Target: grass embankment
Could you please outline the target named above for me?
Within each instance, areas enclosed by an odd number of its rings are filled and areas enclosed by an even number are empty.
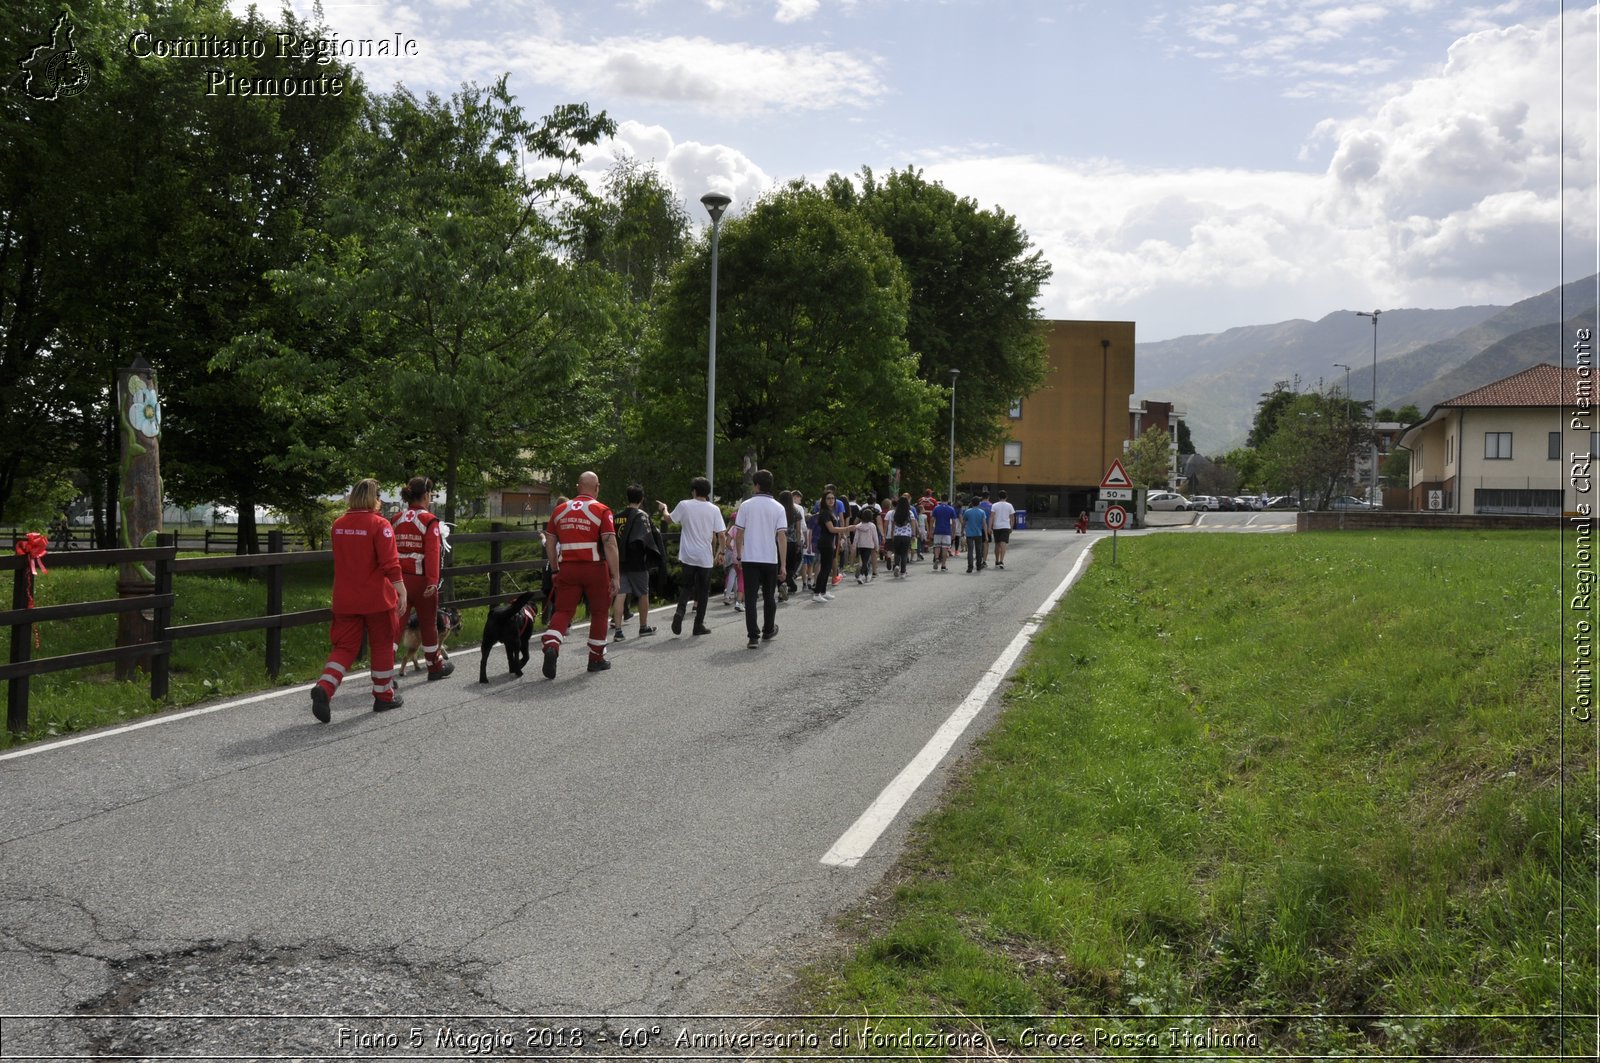
[[[1022,1052],[1024,1027],[1085,1035],[1081,1054],[1539,1053],[1559,1049],[1560,1023],[1544,1019],[1449,1017],[1592,1012],[1594,1000],[1594,750],[1582,733],[1569,732],[1562,819],[1558,539],[1550,533],[1400,533],[1125,538],[1115,568],[1105,547],[1050,621],[1009,694],[1006,716],[985,739],[942,809],[921,825],[889,895],[852,918],[863,943],[837,965],[816,972],[807,1009],[825,1013],[1095,1016],[1037,1022],[985,1019],[977,1024]],[[1566,1051],[1594,1052],[1593,1021],[1568,1023]],[[1235,1035],[1230,1046],[1172,1040],[1168,1029]],[[970,1029],[968,1022],[895,1020],[883,1028]],[[1564,875],[1567,948],[1559,941]]]
[[[264,631],[181,640],[174,647],[169,698],[163,703],[150,700],[148,677],[118,683],[111,665],[48,674],[30,679],[29,728],[22,741],[70,733],[230,695],[313,682],[320,673],[329,649],[327,624],[316,624],[283,630],[283,666],[276,682],[266,673]],[[173,626],[266,615],[266,580],[243,571],[176,575]],[[116,570],[57,567],[35,578],[35,604],[41,606],[116,598]],[[37,625],[41,645],[32,654],[37,658],[110,648],[116,644],[117,617],[105,616]],[[285,613],[328,607],[332,572],[329,562],[292,565],[286,570]],[[452,649],[477,648],[487,608],[464,610],[462,632],[451,639]],[[462,565],[488,562],[488,544],[457,544],[451,563]],[[455,596],[465,598],[487,594],[487,575],[457,578]],[[534,544],[506,544],[506,561],[536,556]],[[508,576],[524,587],[537,586],[537,576],[519,571]],[[20,740],[0,726],[0,750]],[[456,661],[460,671],[477,662],[474,654]]]

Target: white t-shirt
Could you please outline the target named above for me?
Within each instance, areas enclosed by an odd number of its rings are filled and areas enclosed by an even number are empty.
[[[682,500],[669,516],[672,522],[680,525],[679,562],[685,565],[703,568],[715,567],[711,549],[715,534],[726,531],[726,525],[720,509],[710,501],[693,498]]]
[[[1012,529],[1015,507],[1006,500],[1001,500],[994,503],[991,510],[992,524],[993,529]]]
[[[783,507],[772,495],[756,494],[742,501],[735,518],[735,525],[739,530],[740,557],[743,561],[758,563],[777,563],[780,559],[777,553],[776,536],[781,531],[786,533],[787,515]]]

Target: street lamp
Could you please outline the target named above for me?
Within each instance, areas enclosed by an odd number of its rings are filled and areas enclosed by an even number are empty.
[[[711,271],[708,378],[707,386],[706,475],[712,486],[711,498],[715,500],[714,459],[714,430],[717,320],[718,264],[718,223],[724,211],[731,202],[731,197],[713,192],[702,196],[700,200],[710,216],[712,224],[711,249]]]
[[[954,507],[954,469],[955,447],[955,397],[957,378],[961,372],[958,368],[949,370],[951,381],[950,436],[949,461],[949,493],[946,500]]]
[[[1371,442],[1371,463],[1372,485],[1368,501],[1376,506],[1380,502],[1378,491],[1378,465],[1376,383],[1378,342],[1377,337],[1378,318],[1382,311],[1376,309],[1371,312],[1355,312],[1360,316],[1371,318],[1373,326],[1373,361],[1372,402],[1373,434]]]

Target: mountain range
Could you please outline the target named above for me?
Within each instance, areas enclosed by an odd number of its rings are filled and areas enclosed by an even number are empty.
[[[1244,444],[1261,398],[1281,381],[1298,390],[1345,385],[1358,400],[1373,397],[1374,331],[1373,320],[1342,309],[1315,321],[1299,319],[1136,345],[1136,393],[1139,398],[1174,402],[1186,417],[1196,449],[1205,454],[1220,454]],[[1377,405],[1381,408],[1415,404],[1425,413],[1434,404],[1544,361],[1560,363],[1563,347],[1579,326],[1595,326],[1597,274],[1506,306],[1473,305],[1447,309],[1393,309],[1380,312],[1376,329]]]

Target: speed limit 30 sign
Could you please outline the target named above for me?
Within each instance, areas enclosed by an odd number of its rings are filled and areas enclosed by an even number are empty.
[[[1125,527],[1127,522],[1127,510],[1120,505],[1112,505],[1107,507],[1104,516],[1104,522],[1107,528],[1113,531],[1119,530]]]

